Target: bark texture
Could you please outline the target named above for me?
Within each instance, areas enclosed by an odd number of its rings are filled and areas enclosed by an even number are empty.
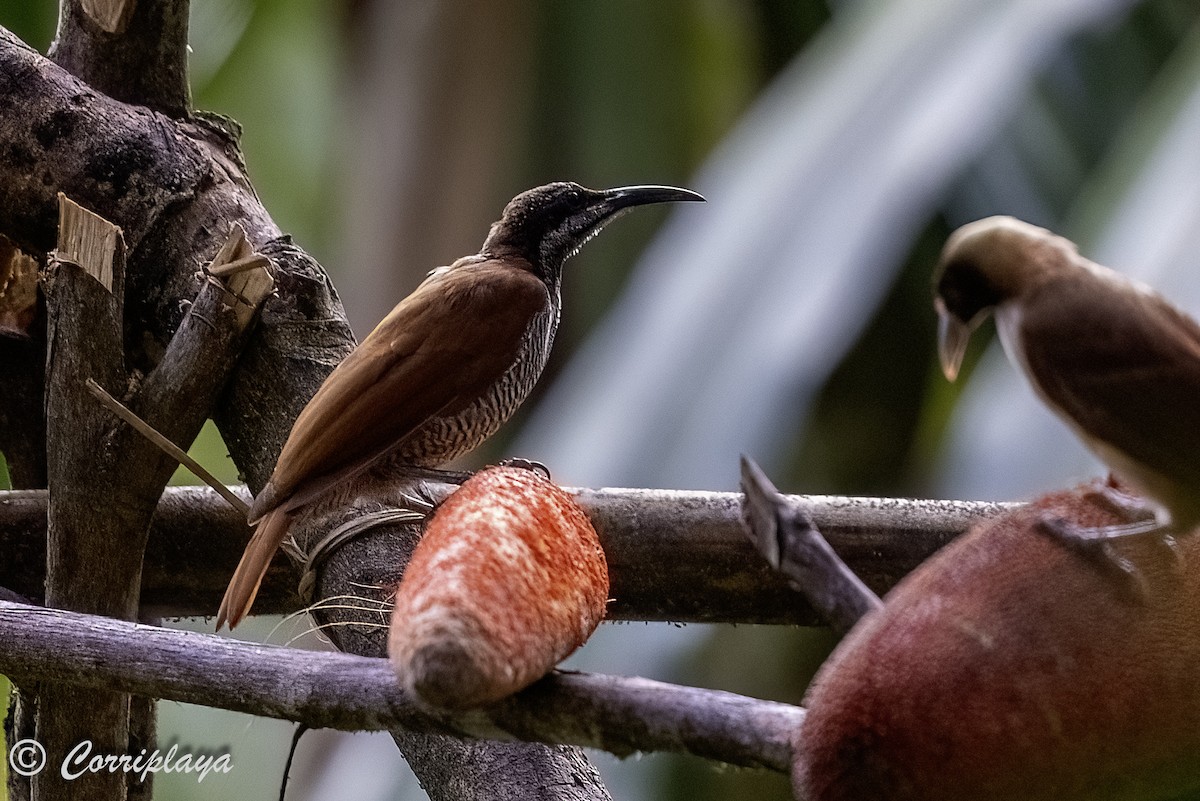
[[[431,711],[418,704],[396,681],[387,660],[340,653],[298,651],[60,611],[0,602],[0,670],[17,676],[42,675],[54,682],[70,682],[84,689],[113,689],[302,722],[311,726],[355,730],[401,729],[414,736],[425,731],[512,741],[516,738],[554,743],[578,743],[624,756],[641,750],[691,753],[734,765],[788,771],[791,764],[791,741],[805,714],[799,707],[713,690],[677,686],[640,678],[564,672],[551,674],[524,691],[495,704],[468,711]],[[562,760],[553,773],[533,772],[518,743],[509,742],[470,759],[471,771],[485,768],[513,770],[502,782],[509,792],[524,792],[526,797],[552,797],[554,783],[568,778],[584,794],[582,781],[595,772],[566,746],[546,745],[543,751]],[[485,797],[477,775],[458,776],[448,769],[442,777],[468,797]]]
[[[607,608],[607,619],[820,626],[823,621],[779,572],[770,569],[747,538],[741,526],[740,497],[733,493],[606,489],[573,491],[598,531],[610,565],[612,603]],[[162,497],[151,527],[144,563],[141,614],[173,617],[213,615],[246,540],[243,521],[227,503],[205,487],[169,487]],[[810,510],[820,531],[857,575],[867,575],[872,589],[882,595],[915,566],[965,530],[973,520],[994,516],[1011,505],[977,502],[799,496],[781,496],[792,508]],[[40,602],[44,574],[46,495],[44,491],[0,492],[0,551],[8,557],[0,563],[0,586],[31,600]],[[283,614],[305,606],[297,591],[302,569],[290,559],[275,559],[253,607],[256,614]],[[376,566],[368,578],[377,586],[388,587],[398,580],[408,544],[399,533],[390,547],[381,537]],[[441,499],[451,486],[430,486],[429,496]],[[363,617],[365,623],[387,622],[377,611]],[[245,488],[236,488],[243,499],[250,498]]]

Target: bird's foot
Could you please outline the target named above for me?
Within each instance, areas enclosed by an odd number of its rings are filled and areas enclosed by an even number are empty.
[[[1125,491],[1105,480],[1087,490],[1085,495],[1095,500],[1127,522],[1121,524],[1093,529],[1096,538],[1118,539],[1125,537],[1141,537],[1167,551],[1177,571],[1182,571],[1185,561],[1170,527],[1159,519],[1157,510],[1142,497]]]
[[[1105,480],[1096,482],[1084,492],[1085,497],[1098,501],[1102,505],[1129,523],[1157,520],[1155,509],[1143,497],[1127,492]]]
[[[1057,542],[1091,560],[1103,569],[1114,573],[1120,580],[1126,592],[1136,601],[1145,601],[1150,595],[1150,585],[1144,573],[1131,559],[1119,552],[1115,545],[1119,541],[1138,537],[1167,549],[1177,567],[1183,563],[1174,538],[1166,527],[1154,519],[1107,526],[1084,527],[1057,515],[1045,514],[1039,519],[1037,529]]]
[[[502,460],[498,465],[502,467],[512,467],[529,470],[540,474],[548,481],[552,481],[550,470],[546,465],[538,461],[526,459],[518,457],[512,457]]]
[[[1131,560],[1117,552],[1113,545],[1114,539],[1120,535],[1111,531],[1122,526],[1103,527],[1082,527],[1060,516],[1045,514],[1038,521],[1037,530],[1048,536],[1056,542],[1082,555],[1120,580],[1123,590],[1135,600],[1142,601],[1149,596],[1149,587],[1145,576]]]

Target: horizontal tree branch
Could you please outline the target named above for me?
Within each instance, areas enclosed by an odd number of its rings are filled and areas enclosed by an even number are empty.
[[[645,679],[575,673],[554,673],[510,699],[480,710],[450,714],[424,710],[404,695],[387,660],[334,652],[314,652],[243,642],[199,633],[179,631],[0,601],[0,673],[97,689],[113,690],[306,723],[309,727],[351,730],[387,730],[396,728],[490,739],[566,743],[627,755],[642,750],[688,753],[730,764],[786,771],[790,768],[791,742],[805,715],[799,707],[717,691],[671,685]]]
[[[741,497],[739,493],[629,489],[577,490],[577,497],[597,527],[609,561],[613,598],[608,617],[615,619],[815,625],[822,623],[796,590],[758,555],[741,527]],[[143,582],[143,612],[171,617],[213,615],[247,539],[245,520],[208,488],[170,487],[163,496],[149,536]],[[837,553],[876,593],[883,594],[906,573],[979,518],[996,514],[1006,506],[994,503],[812,496],[783,496],[794,508],[806,510]],[[0,586],[40,601],[44,559],[46,495],[40,491],[0,492],[0,573]],[[254,608],[260,614],[294,611],[302,605],[296,590],[300,571],[285,559],[275,560]],[[440,484],[434,495],[443,495],[453,488]],[[243,499],[249,497],[244,488],[236,489]]]

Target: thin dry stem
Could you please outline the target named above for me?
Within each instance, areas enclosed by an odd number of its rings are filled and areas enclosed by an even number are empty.
[[[86,384],[89,391],[106,407],[162,450],[187,468],[214,490],[236,510],[242,514],[247,516],[249,508],[247,504],[188,454],[114,398],[95,381],[88,377]]]

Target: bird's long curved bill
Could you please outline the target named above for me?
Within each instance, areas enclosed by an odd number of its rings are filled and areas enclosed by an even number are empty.
[[[971,334],[971,327],[956,318],[938,303],[938,354],[943,373],[948,380],[953,382],[957,378]]]
[[[615,212],[642,205],[667,202],[706,201],[703,196],[691,190],[669,186],[647,185],[635,185],[603,190],[605,208],[609,211]]]

